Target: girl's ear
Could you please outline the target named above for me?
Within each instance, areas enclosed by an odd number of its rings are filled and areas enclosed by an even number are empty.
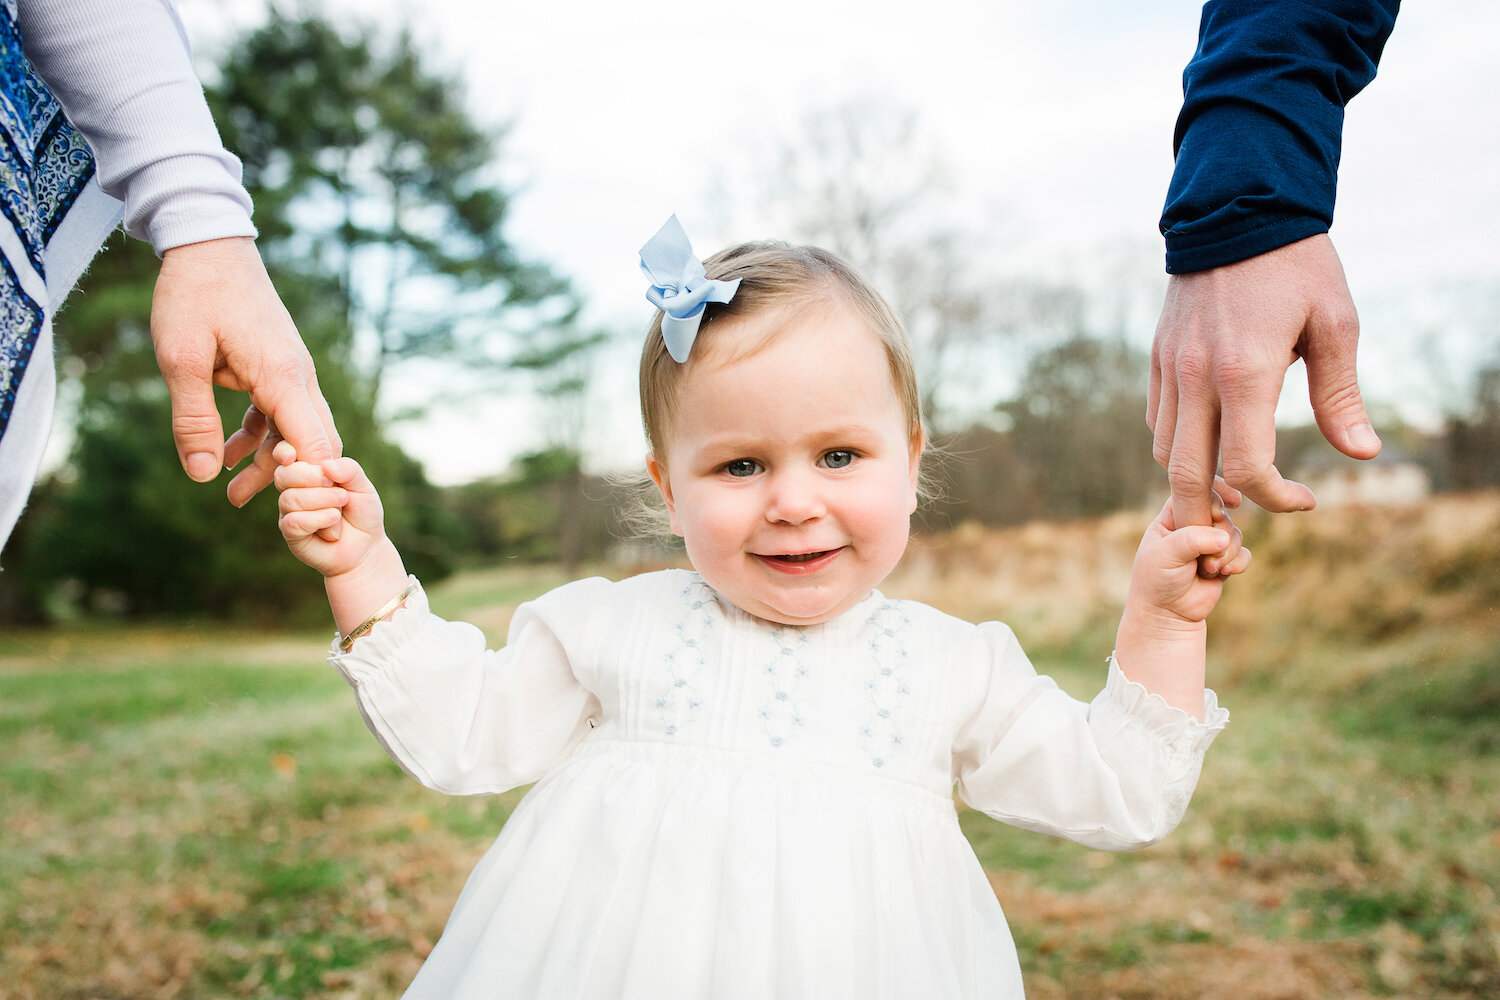
[[[668,511],[671,531],[680,537],[683,533],[680,527],[669,477],[665,465],[658,461],[653,451],[646,456],[647,471],[658,490]]]

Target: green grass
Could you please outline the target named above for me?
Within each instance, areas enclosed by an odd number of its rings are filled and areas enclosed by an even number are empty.
[[[77,742],[102,747],[112,736],[127,731],[132,741],[142,733],[169,731],[174,721],[190,718],[196,722],[232,721],[236,716],[256,717],[316,697],[328,698],[347,691],[347,685],[329,669],[248,667],[223,659],[196,659],[185,662],[132,666],[97,674],[70,668],[0,678],[4,707],[0,709],[0,739],[11,740],[44,732],[67,744]]]
[[[1386,762],[1396,767],[1412,759],[1401,748],[1415,746],[1429,751],[1418,759],[1441,764],[1456,758],[1500,755],[1500,649],[1459,656],[1447,662],[1412,662],[1355,683],[1335,716],[1341,731],[1348,737],[1378,739],[1394,751]]]
[[[365,729],[346,681],[324,663],[326,633],[273,635],[89,624],[57,631],[8,634],[0,646],[0,937],[0,997],[143,997],[169,994],[186,968],[187,996],[322,997],[335,987],[371,996],[397,996],[416,968],[423,942],[434,940],[464,876],[516,805],[520,793],[479,799],[449,799],[421,789],[389,761]],[[556,572],[531,571],[516,575],[478,574],[434,595],[446,612],[514,603],[558,582]],[[67,963],[49,957],[53,941],[73,956]]]

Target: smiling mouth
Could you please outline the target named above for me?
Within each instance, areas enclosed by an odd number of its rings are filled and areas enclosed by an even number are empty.
[[[803,563],[813,561],[828,554],[835,550],[824,550],[820,551],[792,554],[786,554],[772,556],[768,557],[779,561],[791,563]]]
[[[796,553],[757,555],[762,564],[783,574],[802,575],[817,573],[834,562],[842,551],[843,547],[833,549]]]

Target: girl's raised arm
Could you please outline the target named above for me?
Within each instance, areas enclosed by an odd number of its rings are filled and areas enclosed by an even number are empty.
[[[1245,571],[1252,555],[1243,545],[1241,535],[1219,503],[1214,504],[1214,525],[1191,525],[1175,529],[1170,500],[1148,528],[1136,554],[1125,609],[1117,632],[1115,658],[1124,675],[1201,722],[1203,715],[1203,692],[1205,687],[1207,618],[1219,599],[1226,579]],[[1206,577],[1199,572],[1200,557],[1213,557],[1218,573]]]

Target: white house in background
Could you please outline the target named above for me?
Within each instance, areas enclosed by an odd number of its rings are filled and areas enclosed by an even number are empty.
[[[1299,478],[1314,492],[1319,508],[1350,506],[1405,506],[1418,504],[1431,494],[1431,479],[1425,468],[1389,444],[1375,459],[1363,462],[1336,455],[1322,456],[1304,465]]]

